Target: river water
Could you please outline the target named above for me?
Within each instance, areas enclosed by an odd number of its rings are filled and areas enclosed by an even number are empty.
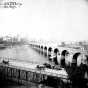
[[[30,46],[24,45],[26,46],[15,46],[12,48],[8,48],[4,50],[5,49],[1,50],[0,51],[0,57],[13,58],[11,59],[21,60],[26,62],[30,62],[30,61],[34,62],[43,63],[48,61],[49,60],[38,53],[38,52],[29,47]]]

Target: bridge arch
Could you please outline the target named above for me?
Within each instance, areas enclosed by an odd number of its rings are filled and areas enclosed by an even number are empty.
[[[58,61],[59,58],[57,57],[61,54],[58,53],[60,53],[58,48],[54,48],[53,50],[54,56],[53,61],[57,66],[59,64]]]
[[[51,53],[53,49],[54,48],[50,47],[48,49],[48,57],[52,56],[51,55]]]
[[[80,54],[81,56],[81,53],[79,52],[78,52],[74,54],[72,60],[72,64],[76,65],[77,67],[77,60]]]
[[[77,66],[80,66],[81,63],[87,65],[88,65],[88,59],[87,55],[86,55],[82,53],[78,56],[77,61]]]
[[[41,49],[43,49],[43,46],[41,44]]]
[[[68,50],[64,50],[61,52],[61,56],[65,56],[64,57],[68,54],[69,54],[69,51]]]
[[[47,46],[45,46],[44,49],[44,55],[47,56]]]
[[[67,62],[65,61],[67,61],[66,58],[68,56],[69,52],[68,50],[63,50],[61,53],[61,58],[60,63],[62,67],[65,67]]]
[[[59,49],[57,48],[55,48],[54,51],[55,54],[59,53]]]
[[[86,56],[86,62],[87,60],[86,64],[88,64],[88,55],[84,55]]]
[[[41,46],[39,44],[39,50]]]
[[[49,51],[51,52],[52,51],[52,47],[49,47],[48,50]]]
[[[47,50],[47,46],[46,47],[45,45],[44,50]]]
[[[42,55],[43,53],[43,45],[41,45],[41,51],[40,51]]]
[[[41,53],[40,52],[40,45],[37,45],[37,49],[36,47],[37,52]]]

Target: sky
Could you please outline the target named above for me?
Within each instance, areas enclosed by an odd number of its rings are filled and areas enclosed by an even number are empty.
[[[88,0],[13,0],[15,1],[23,3],[21,4],[23,5],[15,9],[7,8],[0,8],[0,36],[11,35],[15,35],[19,34],[21,36],[25,36],[29,38],[40,39],[46,40],[63,41],[73,41],[88,40]],[[13,1],[11,0],[10,0],[8,1]]]

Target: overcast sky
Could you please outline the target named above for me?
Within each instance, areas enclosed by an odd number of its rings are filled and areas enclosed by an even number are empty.
[[[9,9],[4,8],[0,8],[0,35],[6,35],[10,34],[13,35],[20,34],[22,36],[26,36],[30,38],[42,39],[49,40],[58,40],[65,41],[84,40],[88,40],[88,0],[17,0],[19,3],[19,1],[22,2],[23,5],[19,8],[13,9],[9,8]]]

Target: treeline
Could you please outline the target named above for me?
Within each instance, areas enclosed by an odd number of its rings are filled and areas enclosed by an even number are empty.
[[[9,45],[18,45],[27,44],[28,42],[26,38],[22,38],[14,37],[7,36],[5,37],[0,37],[0,44]]]

